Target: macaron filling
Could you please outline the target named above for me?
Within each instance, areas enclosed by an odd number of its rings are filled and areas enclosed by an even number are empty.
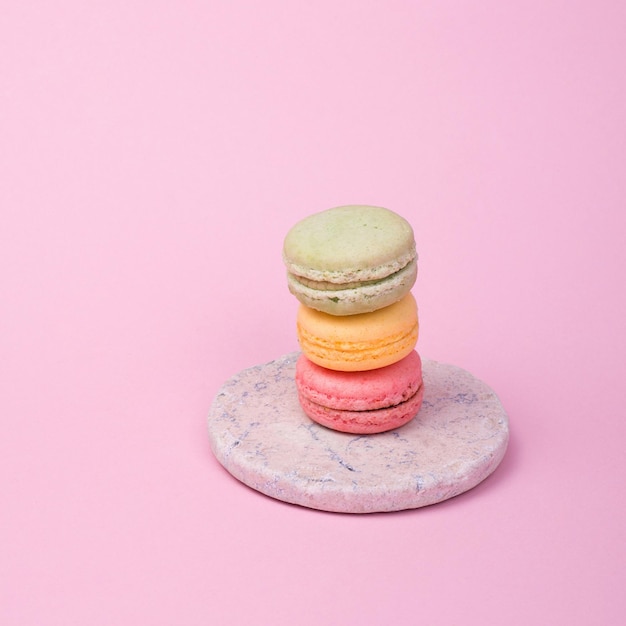
[[[400,254],[397,258],[389,260],[385,263],[375,266],[371,266],[366,263],[361,267],[352,267],[348,266],[337,269],[322,267],[305,266],[293,261],[284,252],[283,259],[289,274],[295,277],[302,282],[309,281],[313,283],[329,283],[343,286],[342,288],[348,288],[352,284],[360,285],[369,282],[384,280],[405,269],[412,264],[417,264],[417,253],[413,242],[408,252]]]
[[[334,291],[348,289],[354,289],[364,287],[371,285],[378,285],[386,281],[392,281],[401,277],[417,274],[417,260],[414,258],[405,265],[396,271],[379,278],[374,278],[363,280],[355,280],[351,282],[346,281],[332,280],[328,276],[324,279],[316,279],[290,272],[289,277],[293,280],[308,288],[320,291]]]
[[[418,338],[418,322],[411,327],[407,330],[384,337],[377,342],[367,341],[355,341],[332,339],[328,339],[307,331],[303,326],[299,325],[297,329],[301,346],[311,360],[323,366],[327,366],[325,362],[338,362],[334,369],[341,369],[339,363],[356,364],[390,358],[393,360],[383,363],[387,365],[401,359],[414,349]],[[366,369],[374,369],[373,366]]]
[[[373,311],[390,305],[404,297],[411,289],[416,280],[418,263],[414,260],[400,270],[382,279],[338,283],[322,280],[316,280],[288,273],[287,277],[288,287],[291,293],[307,306],[326,313],[343,316]]]
[[[345,410],[328,407],[314,403],[308,398],[299,393],[299,402],[306,415],[314,421],[326,427],[343,432],[358,434],[371,434],[383,432],[401,427],[413,419],[418,413],[422,403],[424,390],[422,383],[417,391],[408,399],[400,404],[383,408],[357,411]]]

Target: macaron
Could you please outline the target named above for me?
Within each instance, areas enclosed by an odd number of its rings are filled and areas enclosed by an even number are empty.
[[[365,205],[347,205],[333,208],[311,215],[294,225],[284,238],[283,259],[286,267],[289,290],[300,302],[309,307],[332,315],[343,316],[375,311],[398,301],[409,292],[415,282],[417,274],[417,255],[412,227],[403,217],[385,208]]]
[[[297,334],[301,349],[311,361],[325,368],[341,371],[364,371],[384,367],[396,362],[408,355],[415,348],[419,331],[417,306],[413,295],[409,292],[398,302],[372,312],[340,317],[321,312],[301,304],[298,309],[297,318]]]
[[[407,356],[392,365],[363,372],[343,372],[331,370],[318,366],[302,354],[297,361],[295,378],[300,405],[308,417],[319,424],[338,431],[357,434],[369,434],[378,433],[401,427],[417,415],[423,400],[423,388],[421,359],[416,351],[411,351]]]

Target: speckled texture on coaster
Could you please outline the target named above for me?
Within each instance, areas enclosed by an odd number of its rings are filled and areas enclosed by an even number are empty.
[[[504,456],[508,440],[508,418],[496,394],[483,382],[456,366],[423,359],[424,401],[416,418],[399,429],[375,435],[356,435],[337,432],[316,424],[305,415],[298,402],[294,376],[298,353],[291,353],[271,362],[241,371],[222,386],[211,407],[208,422],[210,445],[217,459],[232,475],[250,487],[279,500],[325,511],[352,513],[385,512],[422,507],[448,499],[474,487],[494,471]]]

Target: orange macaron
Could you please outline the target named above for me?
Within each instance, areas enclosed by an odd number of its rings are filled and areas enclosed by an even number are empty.
[[[297,333],[301,349],[312,362],[324,368],[341,371],[364,371],[384,367],[401,360],[413,350],[417,342],[419,329],[417,305],[413,296],[410,292],[398,302],[372,312],[346,316],[335,316],[300,305],[297,316]]]

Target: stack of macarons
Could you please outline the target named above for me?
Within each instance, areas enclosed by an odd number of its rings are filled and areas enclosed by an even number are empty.
[[[304,412],[314,421],[338,431],[361,434],[377,433],[400,427],[415,417],[422,403],[423,391],[421,360],[415,348],[418,336],[417,304],[410,291],[417,277],[417,258],[413,230],[405,219],[388,209],[362,205],[349,205],[326,210],[303,219],[288,232],[284,242],[283,257],[287,270],[289,291],[301,302],[297,316],[297,333],[302,353],[296,365],[296,382],[299,400]]]

